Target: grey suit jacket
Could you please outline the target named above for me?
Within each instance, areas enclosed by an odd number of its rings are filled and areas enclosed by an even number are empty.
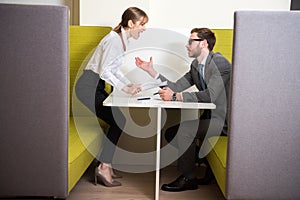
[[[182,92],[183,102],[211,102],[216,105],[216,109],[211,111],[211,117],[220,121],[224,122],[224,128],[228,129],[227,128],[227,115],[229,108],[228,102],[230,81],[231,65],[227,59],[219,53],[210,52],[206,61],[204,75],[207,88],[202,88],[200,82],[199,75],[198,62],[196,58],[191,64],[190,69],[185,75],[180,78],[175,82],[172,82],[162,75],[158,77],[163,81],[167,81],[170,88],[175,92]],[[198,91],[194,92],[185,92],[183,91],[194,85],[197,87]]]

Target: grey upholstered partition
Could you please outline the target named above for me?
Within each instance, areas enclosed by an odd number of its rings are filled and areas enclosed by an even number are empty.
[[[68,123],[68,8],[63,6],[17,5],[0,4],[0,89],[1,93],[0,112],[0,197],[29,196],[50,196],[63,197],[67,196],[68,183],[67,179],[68,155],[68,143],[67,139]]]
[[[300,80],[300,12],[260,11],[240,11],[235,13],[234,38],[231,106],[230,123],[230,130],[227,161],[227,199],[261,199],[265,200],[292,199],[300,199]]]

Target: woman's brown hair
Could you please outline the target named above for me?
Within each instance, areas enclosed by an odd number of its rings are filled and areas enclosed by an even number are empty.
[[[131,20],[135,23],[142,18],[143,18],[143,23],[149,22],[148,21],[148,17],[146,13],[142,10],[136,7],[130,7],[126,9],[122,15],[122,17],[121,21],[113,30],[118,33],[121,33],[121,29],[122,27],[124,28],[128,27],[128,21]]]

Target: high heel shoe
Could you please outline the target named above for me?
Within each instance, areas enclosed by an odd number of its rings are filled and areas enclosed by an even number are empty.
[[[112,187],[121,186],[121,183],[117,181],[113,180],[113,182],[111,183],[108,181],[106,179],[101,173],[96,166],[95,170],[95,174],[94,176],[95,180],[95,184],[96,186],[98,181],[98,177],[99,177],[102,183],[107,187]]]
[[[115,173],[111,165],[112,164],[105,164],[110,167],[111,173],[112,178],[114,179],[123,178],[123,176],[119,174]],[[98,166],[102,163],[98,161],[97,166]]]

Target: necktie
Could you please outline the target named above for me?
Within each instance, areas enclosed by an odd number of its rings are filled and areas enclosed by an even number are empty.
[[[205,82],[203,78],[203,64],[199,64],[199,75],[200,83],[202,88],[205,89]]]

